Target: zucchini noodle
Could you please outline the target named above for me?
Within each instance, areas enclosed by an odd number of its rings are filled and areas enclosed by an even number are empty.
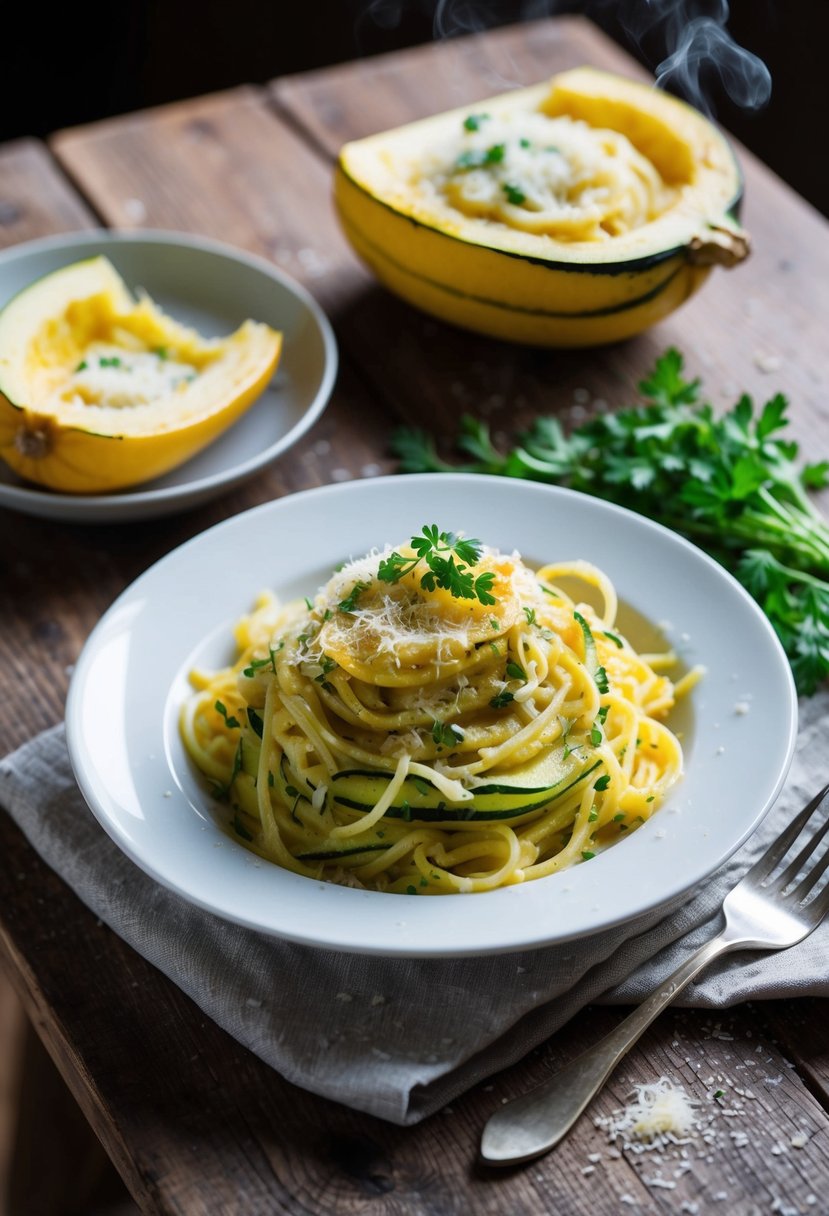
[[[680,690],[689,693],[700,673],[687,672],[675,686],[664,672],[676,663],[674,654],[639,655],[616,627],[617,596],[609,577],[585,561],[557,562],[533,571],[518,557],[479,547],[473,575],[486,575],[487,594],[462,597],[429,579],[415,549],[404,546],[353,561],[336,571],[314,599],[282,605],[268,592],[236,626],[237,660],[216,673],[192,672],[193,693],[181,708],[181,732],[186,749],[219,800],[229,805],[231,829],[251,851],[296,873],[360,888],[403,894],[473,893],[543,877],[590,859],[651,817],[682,772],[681,743],[664,722]],[[380,565],[393,553],[405,568],[393,581],[379,577]],[[574,582],[589,588],[599,608],[564,593]]]

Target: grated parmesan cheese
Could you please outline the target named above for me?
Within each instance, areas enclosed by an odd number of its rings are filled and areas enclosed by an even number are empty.
[[[130,349],[123,345],[95,341],[85,350],[83,359],[69,377],[68,381],[57,389],[56,407],[77,407],[93,415],[97,409],[113,409],[134,410],[140,407],[144,409],[183,391],[197,377],[199,370],[195,365],[168,357],[160,352],[143,349]]]
[[[640,1148],[664,1146],[666,1142],[688,1140],[695,1130],[697,1104],[681,1086],[675,1085],[665,1076],[653,1083],[635,1085],[632,1101],[609,1122],[608,1131],[611,1138],[621,1137],[626,1148],[638,1142]]]

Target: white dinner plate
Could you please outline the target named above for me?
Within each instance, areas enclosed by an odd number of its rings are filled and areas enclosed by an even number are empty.
[[[127,854],[153,878],[211,912],[264,932],[310,945],[382,955],[455,956],[511,951],[582,937],[670,903],[710,875],[756,827],[779,792],[791,759],[796,729],[796,698],[788,662],[768,621],[735,580],[694,546],[641,516],[574,492],[530,483],[470,475],[428,475],[379,478],[299,493],[229,519],[180,547],[143,574],[110,608],[87,641],[73,676],[67,708],[68,745],[79,785],[98,820]],[[682,722],[687,773],[651,820],[603,853],[560,874],[482,894],[412,897],[344,888],[293,874],[251,855],[228,831],[228,808],[214,803],[183,749],[176,723],[192,666],[220,667],[235,658],[230,629],[263,588],[273,588],[284,600],[313,594],[339,562],[389,542],[397,545],[433,521],[507,551],[518,549],[531,564],[585,557],[607,571],[630,610],[656,622],[686,662],[707,668]]]
[[[117,522],[160,516],[195,506],[235,487],[276,460],[298,440],[322,413],[333,389],[337,368],[337,345],[328,319],[307,291],[268,262],[221,243],[176,232],[109,232],[103,230],[50,237],[13,247],[0,254],[0,309],[25,287],[62,266],[101,254],[109,258],[132,291],[143,288],[169,315],[209,337],[227,335],[248,318],[267,323],[285,335],[278,369],[268,389],[228,431],[189,461],[157,479],[120,492],[101,495],[72,495],[54,492],[23,481],[0,460],[0,505],[33,515],[70,522]]]

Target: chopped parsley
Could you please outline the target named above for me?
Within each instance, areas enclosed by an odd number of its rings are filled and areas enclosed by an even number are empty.
[[[211,786],[213,795],[216,800],[221,801],[227,799],[234,782],[242,767],[242,742],[241,738],[235,753],[229,778],[226,783],[222,783],[215,780],[211,780]]]
[[[463,731],[458,727],[435,720],[431,731],[432,739],[438,747],[446,746],[450,747],[462,741],[464,736]]]
[[[537,623],[536,618],[536,609],[524,606],[523,609],[528,625],[534,625]]]
[[[469,170],[503,162],[506,149],[504,144],[495,144],[486,149],[466,149],[458,157],[456,161],[456,168],[462,170]]]
[[[503,183],[502,189],[509,203],[513,205],[520,206],[526,201],[526,196],[520,188],[510,183]]]
[[[88,365],[87,360],[81,360],[77,365],[74,370],[76,374],[77,373],[87,369]]]
[[[604,774],[597,779],[594,785],[595,792],[603,792],[608,788],[611,779],[609,774]]]
[[[320,661],[321,672],[314,677],[315,681],[327,688],[330,688],[327,682],[327,677],[337,666],[337,662],[326,655],[323,655]]]
[[[594,858],[596,854],[592,851],[588,850],[583,850],[581,853],[582,858],[586,861]]]
[[[247,841],[253,841],[254,837],[252,833],[247,828],[242,821],[239,813],[237,809],[232,820],[232,825],[233,829],[239,837]]]
[[[116,356],[107,357],[105,356],[100,356],[98,362],[100,367],[103,368],[109,367],[118,368],[122,367],[122,361],[120,357]]]
[[[601,694],[605,694],[609,693],[609,683],[606,670],[603,666],[599,666],[596,671],[595,676],[595,681],[598,689]]]
[[[357,601],[364,592],[369,588],[370,584],[362,581],[357,581],[352,588],[347,597],[340,601],[338,605],[338,611],[345,613],[354,613],[357,605]]]
[[[523,668],[517,663],[512,660],[508,660],[505,670],[507,675],[512,679],[517,680],[522,682],[526,682],[527,677]]]
[[[227,726],[232,729],[240,727],[241,723],[235,716],[229,716],[226,708],[222,701],[218,700],[215,703],[215,709],[224,720]]]
[[[276,653],[284,647],[284,641],[281,641],[276,648],[269,646],[269,656],[265,659],[253,659],[248,666],[243,669],[243,675],[248,678],[252,678],[260,671],[264,668],[270,667],[273,673],[276,674],[275,657]]]
[[[261,739],[263,736],[263,720],[260,714],[253,708],[247,706],[247,716],[249,724],[254,733]]]
[[[490,707],[498,709],[502,708],[514,700],[514,694],[508,690],[504,689],[493,697],[489,702]]]
[[[480,130],[481,123],[491,118],[487,113],[480,113],[478,114],[471,114],[466,117],[463,122],[463,126],[466,131],[473,132]]]

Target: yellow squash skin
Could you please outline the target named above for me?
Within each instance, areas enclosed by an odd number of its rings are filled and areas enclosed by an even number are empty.
[[[107,259],[98,257],[58,270],[19,294],[0,314],[0,456],[20,477],[53,490],[71,494],[94,494],[120,490],[156,478],[195,455],[235,422],[268,386],[280,356],[281,335],[264,324],[248,321],[227,338],[208,340],[165,315],[146,297],[136,301]],[[95,361],[88,351],[123,352],[124,358],[154,358],[157,351],[191,369],[193,375],[159,398],[146,403],[109,407],[62,402],[61,392],[81,363]],[[123,384],[129,388],[129,371],[123,371]]]
[[[619,341],[645,330],[671,313],[702,285],[714,264],[735,265],[748,253],[748,240],[735,218],[741,195],[741,175],[728,143],[711,123],[687,105],[661,92],[593,69],[579,67],[544,83],[344,145],[335,175],[335,198],[342,226],[352,246],[386,286],[413,305],[448,322],[501,339],[541,346],[580,347]],[[444,207],[439,214],[407,183],[407,174],[433,144],[459,128],[472,111],[500,115],[523,111],[571,118],[620,132],[653,164],[676,197],[662,214],[632,231],[599,242],[569,241],[513,229],[504,223],[478,220]]]

